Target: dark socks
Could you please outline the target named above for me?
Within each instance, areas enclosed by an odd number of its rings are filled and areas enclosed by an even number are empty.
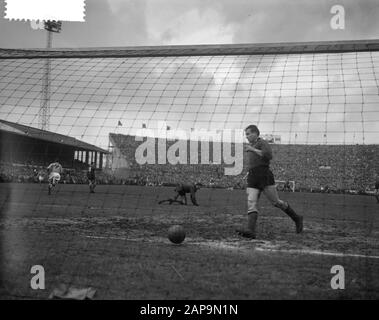
[[[297,214],[287,202],[288,207],[284,210],[283,211],[295,222],[296,226],[296,233],[301,233],[303,230],[303,217]]]
[[[249,213],[248,214],[248,229],[246,230],[242,230],[244,229],[237,230],[237,233],[241,236],[250,239],[255,239],[256,237],[256,226],[258,214],[257,212],[251,212]]]

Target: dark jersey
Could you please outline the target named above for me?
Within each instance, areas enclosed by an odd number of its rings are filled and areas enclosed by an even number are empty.
[[[263,156],[261,156],[256,153],[252,151],[248,151],[247,153],[248,161],[248,169],[252,169],[258,167],[264,166],[268,167],[272,158],[272,151],[270,146],[267,141],[261,138],[258,138],[257,140],[252,146],[257,149],[262,151],[263,152]]]
[[[195,194],[198,189],[195,184],[188,184],[182,183],[184,184],[178,184],[175,190],[176,191],[178,195],[183,196],[185,197],[187,193],[190,193],[191,195],[191,200],[193,204],[197,206],[198,205]],[[185,202],[187,201],[185,198]]]
[[[190,193],[192,195],[196,194],[197,188],[194,184],[178,184],[176,188],[176,192],[177,192],[182,195],[187,194],[185,193]]]
[[[376,180],[375,187],[375,189],[379,190],[379,180]]]
[[[88,171],[87,176],[89,180],[95,180],[95,169],[94,167],[90,167]]]

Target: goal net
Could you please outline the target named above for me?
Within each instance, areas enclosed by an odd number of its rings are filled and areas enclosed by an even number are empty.
[[[238,254],[228,257],[234,245],[208,249],[226,239],[231,243],[239,241],[234,229],[246,225],[247,202],[246,177],[248,162],[244,148],[246,141],[243,129],[254,123],[271,146],[273,158],[270,164],[278,189],[283,191],[287,181],[292,192],[279,192],[280,197],[306,218],[307,234],[299,242],[291,219],[262,197],[258,227],[259,239],[292,249],[301,244],[302,252],[314,252],[315,247],[331,252],[378,255],[378,240],[373,231],[378,205],[370,190],[374,189],[375,175],[379,173],[379,41],[350,43],[211,46],[66,50],[0,50],[0,144],[1,245],[5,258],[0,258],[5,286],[12,296],[35,297],[28,286],[31,266],[40,263],[48,269],[49,288],[60,282],[78,285],[96,284],[100,297],[140,299],[161,297],[176,298],[192,289],[197,292],[208,292],[204,284],[214,283],[230,277],[213,278],[213,272],[203,272],[199,264],[215,261],[232,264],[224,270],[247,265]],[[175,197],[176,184],[197,182],[202,186],[195,194],[199,206],[193,205],[189,193],[186,204],[158,202]],[[40,172],[57,159],[65,169],[59,183],[49,197],[46,180],[39,181]],[[189,245],[185,251],[168,247],[167,229],[174,224],[183,225],[187,231]],[[240,283],[229,280],[214,287],[219,292],[234,292]],[[96,180],[95,194],[90,193],[87,173],[91,163],[95,166]],[[192,286],[183,291],[181,283],[193,279],[192,263],[198,262],[198,272]],[[372,282],[358,279],[355,286]],[[251,244],[238,242],[238,248]],[[306,284],[310,281],[299,279],[299,283]],[[49,58],[49,68],[43,68]],[[378,292],[377,287],[366,292]],[[206,257],[199,261],[200,252]]]
[[[288,181],[279,180],[275,180],[276,188],[277,186],[278,191],[288,191],[295,192],[296,188],[295,181],[291,181],[287,180]]]

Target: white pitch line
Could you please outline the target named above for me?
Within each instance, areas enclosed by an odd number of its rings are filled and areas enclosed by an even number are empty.
[[[315,250],[299,249],[280,249],[266,248],[259,247],[255,248],[256,251],[267,252],[280,252],[292,254],[299,254],[320,255],[328,256],[343,257],[351,257],[358,258],[375,259],[379,259],[379,256],[375,256],[358,254],[353,254],[336,252],[320,251]]]
[[[335,252],[301,249],[280,249],[268,248],[260,247],[246,248],[239,246],[235,246],[227,244],[224,242],[207,241],[201,242],[191,242],[189,241],[185,244],[201,246],[210,248],[227,250],[234,251],[238,251],[250,254],[253,250],[260,252],[274,252],[292,254],[298,254],[319,255],[339,257],[363,258],[368,259],[379,259],[379,256],[366,255],[358,254],[354,254]],[[90,236],[85,236],[88,238],[98,239],[119,240],[138,242],[142,241],[146,242],[157,243],[167,243],[167,241],[159,238],[149,239],[117,237]],[[255,242],[251,242],[252,244]]]
[[[67,204],[58,204],[38,203],[33,203],[31,204],[35,207],[33,208],[40,207],[51,207],[55,208],[74,209],[97,210],[127,210],[135,210],[139,208],[135,207],[105,207],[97,207],[81,205]],[[30,207],[31,205],[30,203],[14,202],[9,202],[11,206],[17,207],[18,206]],[[145,209],[147,208],[143,208],[141,209]]]

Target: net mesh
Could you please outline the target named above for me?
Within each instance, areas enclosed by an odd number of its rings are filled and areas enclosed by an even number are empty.
[[[145,124],[147,128],[156,128],[159,121],[165,121],[171,129],[184,129],[199,128],[214,130],[227,128],[240,129],[254,121],[264,133],[280,135],[282,143],[331,144],[371,144],[376,142],[378,115],[376,106],[378,102],[378,62],[379,56],[377,52],[274,55],[177,57],[110,58],[98,59],[52,59],[51,66],[50,130],[77,137],[103,147],[107,147],[109,132],[133,134]],[[1,63],[2,74],[1,85],[2,119],[38,127],[38,115],[44,66],[44,59],[10,60],[5,58]]]
[[[243,158],[243,169],[232,175],[224,174],[229,166],[225,154],[214,155],[219,142],[224,150],[231,150],[230,157],[238,157],[238,141],[223,141],[222,134],[209,142],[209,157],[200,157],[204,150],[198,142],[198,163],[193,163],[189,139],[192,132],[221,133],[228,129],[237,131],[255,123],[263,135],[274,136],[272,170],[277,181],[296,181],[295,193],[279,193],[279,197],[288,202],[307,220],[306,231],[301,239],[294,233],[292,221],[262,196],[258,229],[261,242],[253,245],[266,252],[313,252],[315,256],[299,255],[309,274],[292,276],[292,284],[279,284],[304,297],[326,296],[320,281],[310,279],[312,272],[321,275],[341,253],[339,262],[350,267],[358,280],[345,295],[349,297],[377,297],[379,285],[373,276],[379,251],[379,240],[375,229],[378,223],[374,195],[375,174],[379,172],[377,137],[379,133],[379,51],[360,52],[159,57],[79,58],[51,58],[50,75],[49,128],[51,132],[77,139],[70,148],[55,137],[51,145],[46,142],[47,132],[33,132],[13,123],[38,128],[45,59],[0,59],[0,111],[2,142],[1,186],[3,263],[4,297],[46,297],[46,291],[30,290],[30,265],[42,264],[50,273],[47,284],[49,290],[60,284],[96,287],[100,298],[254,298],[267,294],[271,297],[277,296],[276,285],[264,278],[256,290],[247,288],[249,282],[235,274],[244,273],[243,263],[254,264],[245,254],[252,244],[237,239],[233,229],[246,223],[246,157]],[[200,181],[202,187],[196,194],[199,206],[193,206],[188,194],[188,205],[172,204],[158,205],[159,200],[173,198],[175,184]],[[263,273],[264,266],[289,274],[298,269],[289,255],[279,261],[274,254],[263,259],[251,281]],[[187,232],[186,251],[176,251],[181,259],[176,259],[167,240],[167,229],[174,224],[183,225]],[[65,169],[60,182],[48,197],[46,167],[58,155]],[[136,159],[137,150],[154,132],[153,163],[140,164]],[[98,166],[96,195],[89,193],[87,171],[92,160]],[[164,156],[165,163],[159,163],[159,150],[169,153],[170,147],[173,154],[184,161],[174,165]],[[174,140],[163,140],[166,134],[174,134]],[[311,280],[315,291],[305,289]],[[209,258],[221,263],[208,265]],[[225,271],[236,265],[236,273]],[[337,294],[332,291],[326,294],[336,298]],[[163,150],[158,147],[161,140],[164,144]]]

